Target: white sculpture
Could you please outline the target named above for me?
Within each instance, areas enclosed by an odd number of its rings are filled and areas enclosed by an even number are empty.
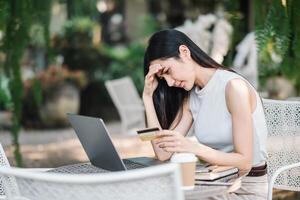
[[[225,55],[227,54],[231,39],[232,27],[229,22],[227,22],[224,18],[220,17],[220,18],[212,14],[208,14],[206,15],[200,15],[194,23],[190,20],[185,21],[184,25],[176,28],[178,30],[184,33],[190,37],[201,49],[209,55],[216,61],[219,63],[222,63]],[[209,29],[213,28],[212,31]]]
[[[210,56],[217,62],[221,64],[223,62],[224,58],[228,51],[230,44],[232,31],[233,29],[229,22],[225,20],[220,10],[220,13],[216,15],[210,14],[204,15],[200,15],[195,22],[188,20],[181,26],[176,28],[178,30],[184,33],[188,36],[205,52]],[[233,69],[242,75],[256,88],[258,87],[258,80],[257,57],[257,50],[254,33],[249,33],[238,45],[236,48],[237,52],[233,62]]]
[[[228,51],[230,44],[231,40],[232,26],[225,20],[221,18],[222,19],[217,20],[215,24],[215,28],[213,29],[212,36],[212,46],[210,54],[211,57],[219,63],[222,63]]]
[[[256,88],[258,87],[258,79],[257,58],[257,48],[255,40],[255,36],[254,32],[252,32],[247,34],[245,38],[240,42],[236,48],[237,52],[233,62],[233,69],[235,70],[242,75]]]

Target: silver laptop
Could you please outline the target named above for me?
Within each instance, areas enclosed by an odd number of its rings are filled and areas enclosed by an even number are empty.
[[[100,118],[89,117],[80,115],[72,114],[67,114],[68,118],[78,137],[91,163],[95,166],[106,170],[113,171],[118,171],[146,167],[152,165],[162,164],[163,162],[156,159],[149,158],[145,157],[141,157],[129,159],[121,159],[113,144],[107,129],[102,119]]]

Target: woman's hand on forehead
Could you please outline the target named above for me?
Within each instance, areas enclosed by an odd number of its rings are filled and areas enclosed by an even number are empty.
[[[149,66],[149,71],[154,71],[158,72],[162,70],[163,68],[164,67],[160,64],[153,64]]]
[[[172,78],[172,77],[168,72],[168,71],[170,68],[171,67],[160,65],[162,64],[157,63],[156,64],[150,65],[149,70],[153,72],[153,74],[155,74],[160,78],[162,79],[163,78],[165,79],[170,87],[173,86],[178,86],[176,87],[180,86],[180,82],[179,82]]]
[[[163,69],[162,65],[157,63],[158,64],[153,64],[149,66],[149,72],[153,72],[151,73],[156,74],[161,73],[159,72]]]
[[[163,74],[167,73],[170,68],[171,67],[165,66],[164,66],[161,73]]]
[[[155,64],[150,65],[149,70],[153,75],[155,74],[158,78],[163,79],[165,79],[168,84],[170,87],[175,86],[179,87],[178,86],[181,84],[173,78],[169,72],[170,67],[168,66],[163,65],[159,63],[155,63]]]

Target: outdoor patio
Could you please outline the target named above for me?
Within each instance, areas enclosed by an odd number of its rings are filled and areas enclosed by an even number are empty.
[[[49,130],[37,131],[38,130],[30,131],[22,131],[20,138],[20,141],[22,145],[22,153],[24,156],[24,165],[29,167],[38,168],[50,168],[59,167],[65,165],[88,162],[88,158],[76,136],[73,129],[68,128],[66,129]],[[151,144],[143,142],[136,136],[128,136],[120,134],[121,128],[121,122],[110,122],[107,126],[110,133],[112,133],[112,138],[115,145],[122,158],[127,158],[143,156],[147,156],[152,157],[154,154]],[[294,200],[300,198],[299,193],[280,190],[275,190],[273,200]],[[4,146],[10,163],[15,163],[10,145],[10,134],[6,131],[1,133],[0,140]]]
[[[22,153],[24,156],[24,165],[28,167],[49,168],[57,167],[69,164],[73,164],[81,162],[87,162],[88,159],[77,137],[72,128],[66,128],[68,129],[47,130],[43,130],[21,131],[20,142],[22,145]],[[107,125],[108,129],[112,135],[113,142],[122,158],[145,156],[153,157],[154,153],[150,142],[142,142],[137,136],[128,136],[120,134],[121,128],[121,122],[112,122]],[[6,151],[8,157],[11,163],[14,163],[12,149],[10,146],[11,138],[10,133],[6,131],[1,133],[0,140]]]
[[[24,165],[29,167],[38,168],[50,168],[59,167],[65,165],[88,162],[88,158],[76,136],[73,129],[68,128],[66,129],[49,130],[37,131],[38,130],[30,131],[22,131],[20,138],[20,141],[22,145],[22,153],[24,156]],[[121,122],[112,122],[107,125],[107,127],[110,133],[112,133],[112,138],[115,145],[122,158],[126,158],[143,156],[147,156],[151,157],[154,156],[153,148],[149,142],[146,143],[141,141],[137,136],[128,136],[120,134],[121,128]],[[275,190],[273,200],[294,200],[300,198],[299,193],[280,190]],[[4,146],[10,163],[15,163],[10,145],[10,134],[6,131],[1,133],[0,140]]]

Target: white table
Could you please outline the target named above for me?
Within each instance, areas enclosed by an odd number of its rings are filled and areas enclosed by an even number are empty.
[[[208,186],[200,185],[196,185],[194,189],[192,190],[187,190],[183,193],[185,193],[185,199],[190,200],[198,200],[213,196],[217,196],[226,194],[228,192],[229,186],[216,186],[212,185]],[[56,168],[49,170],[49,172],[57,173],[78,174],[102,173],[109,173],[110,171],[95,167],[89,163],[80,163],[78,164],[68,165]]]

